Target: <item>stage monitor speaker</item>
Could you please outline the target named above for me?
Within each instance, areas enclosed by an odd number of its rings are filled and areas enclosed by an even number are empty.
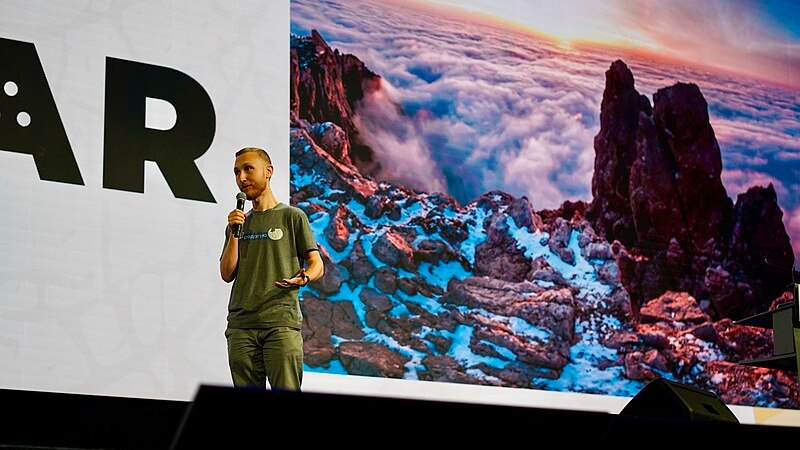
[[[684,419],[692,421],[705,421],[739,423],[738,419],[716,394],[659,377],[651,381],[638,392],[620,412],[620,416],[627,416],[666,419]]]

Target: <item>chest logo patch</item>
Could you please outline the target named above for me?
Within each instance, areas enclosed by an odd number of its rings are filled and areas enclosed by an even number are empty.
[[[269,229],[268,234],[269,238],[276,241],[279,240],[283,237],[283,233],[282,229],[278,228],[273,228]]]

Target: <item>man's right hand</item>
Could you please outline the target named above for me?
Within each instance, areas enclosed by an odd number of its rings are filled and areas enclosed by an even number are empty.
[[[233,231],[233,225],[238,224],[243,225],[246,217],[244,211],[237,209],[233,209],[228,215],[228,224],[229,230]]]

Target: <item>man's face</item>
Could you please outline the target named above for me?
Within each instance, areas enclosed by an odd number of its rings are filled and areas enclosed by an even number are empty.
[[[260,196],[265,190],[272,175],[273,167],[270,165],[255,152],[247,152],[236,157],[234,168],[234,172],[239,189],[246,194],[248,200],[252,200]]]

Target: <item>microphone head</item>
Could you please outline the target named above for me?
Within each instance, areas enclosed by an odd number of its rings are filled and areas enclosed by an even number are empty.
[[[237,200],[246,200],[246,194],[243,192],[239,192],[236,196]]]

